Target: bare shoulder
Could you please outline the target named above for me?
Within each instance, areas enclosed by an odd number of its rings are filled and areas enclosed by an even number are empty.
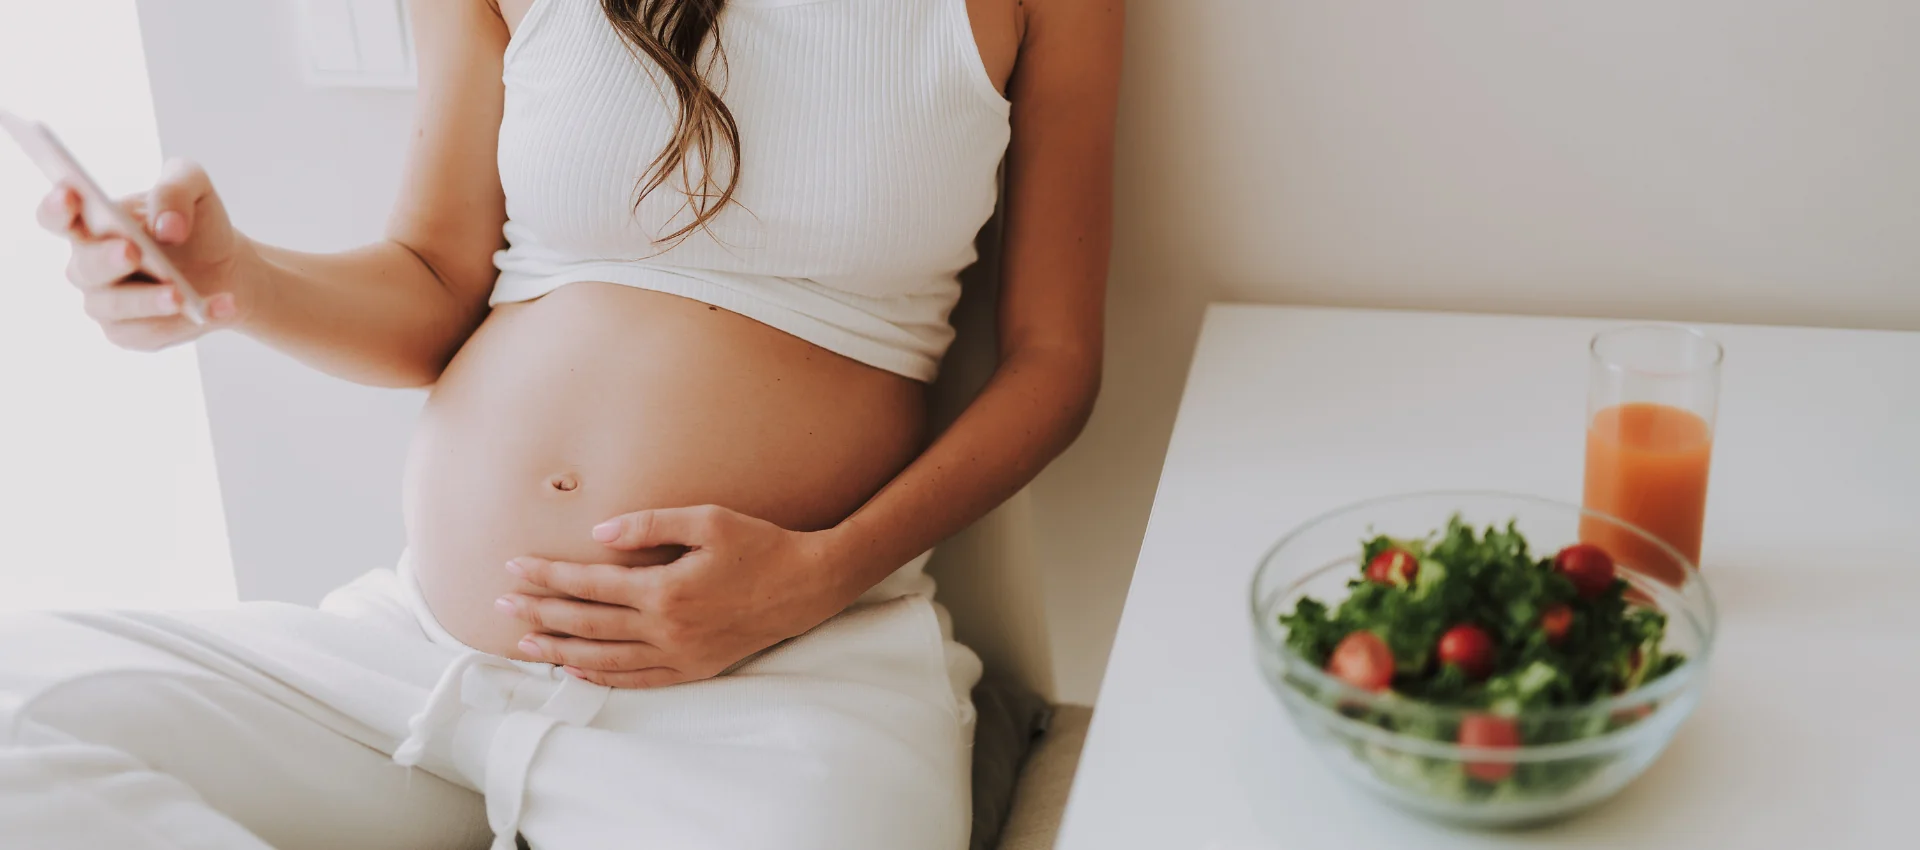
[[[1047,92],[1076,96],[1098,96],[1117,92],[1123,48],[1125,11],[1125,0],[1014,0],[1020,5],[1023,34],[1018,65],[1011,94],[1042,95]]]
[[[1048,28],[1077,29],[1078,40],[1088,44],[1117,48],[1124,29],[1125,0],[1012,0],[1026,32],[1037,34]]]
[[[415,25],[414,39],[441,37],[456,37],[473,35],[504,36],[508,34],[509,21],[517,21],[517,17],[509,17],[517,6],[524,15],[525,8],[536,0],[410,0],[407,4]]]

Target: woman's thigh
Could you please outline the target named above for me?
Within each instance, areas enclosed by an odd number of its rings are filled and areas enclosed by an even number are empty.
[[[909,597],[856,609],[718,679],[657,690],[616,692],[591,727],[555,727],[530,768],[522,832],[535,850],[579,850],[622,845],[721,850],[774,847],[803,850],[953,850],[966,844],[969,815],[970,728],[947,676],[941,630],[925,598]]]
[[[0,833],[20,835],[34,829],[38,847],[124,846],[121,835],[233,836],[236,827],[277,848],[461,848],[487,845],[485,818],[479,794],[421,771],[397,767],[379,750],[341,731],[357,721],[323,698],[288,685],[263,647],[300,645],[272,628],[275,617],[249,615],[261,628],[258,641],[238,640],[233,615],[206,615],[219,627],[202,631],[187,616],[89,614],[0,616],[0,742],[11,779],[0,778]],[[306,610],[288,615],[293,620],[325,616]],[[248,846],[223,839],[208,846]]]

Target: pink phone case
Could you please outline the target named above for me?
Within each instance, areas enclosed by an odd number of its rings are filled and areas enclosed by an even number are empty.
[[[50,181],[71,186],[83,199],[82,215],[93,232],[110,232],[126,237],[140,248],[144,265],[158,277],[173,284],[178,291],[185,316],[198,325],[207,321],[204,301],[148,234],[143,224],[135,221],[105,193],[47,126],[0,110],[0,126],[10,135]]]

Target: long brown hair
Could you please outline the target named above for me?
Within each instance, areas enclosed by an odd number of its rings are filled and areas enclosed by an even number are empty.
[[[725,57],[716,37],[712,53],[703,63],[700,55],[708,37],[714,34],[726,0],[601,0],[605,15],[633,50],[658,66],[672,87],[679,106],[674,131],[667,145],[649,166],[639,190],[636,205],[678,173],[694,220],[657,241],[674,244],[698,230],[704,230],[733,200],[741,165],[738,128],[733,114],[707,80],[715,65],[725,70]],[[697,162],[699,177],[697,184],[689,178],[690,167]],[[715,175],[724,174],[724,183]]]

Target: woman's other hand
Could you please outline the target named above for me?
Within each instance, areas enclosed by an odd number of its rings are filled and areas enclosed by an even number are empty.
[[[146,193],[125,198],[118,202],[166,252],[169,261],[207,301],[208,325],[196,325],[185,315],[178,289],[159,275],[126,233],[94,232],[83,215],[80,196],[63,184],[48,194],[39,207],[38,220],[44,228],[68,240],[73,248],[66,276],[83,294],[86,312],[101,326],[109,341],[122,348],[151,351],[190,341],[217,327],[235,322],[245,299],[240,290],[249,242],[232,227],[223,204],[203,169],[189,161],[175,160],[168,162],[158,183]]]
[[[512,594],[500,598],[497,607],[528,622],[533,630],[518,646],[529,659],[563,665],[572,675],[594,683],[623,688],[656,687],[714,677],[753,654],[805,632],[839,612],[859,595],[835,579],[847,571],[829,569],[821,535],[792,531],[719,506],[641,511],[616,518],[592,529],[596,541],[621,551],[683,546],[686,552],[668,564],[641,567],[560,562],[523,556],[506,567],[525,581],[563,595],[554,597]]]

